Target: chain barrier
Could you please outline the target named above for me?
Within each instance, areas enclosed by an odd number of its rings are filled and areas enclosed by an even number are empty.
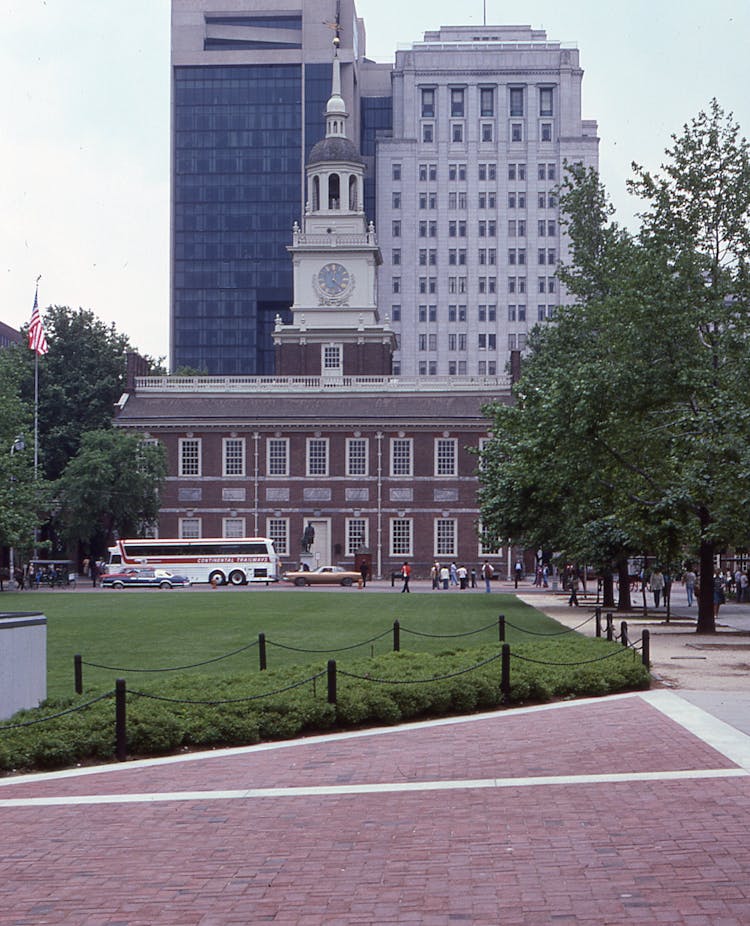
[[[258,645],[258,641],[256,640],[251,643],[228,653],[200,662],[179,666],[159,668],[140,668],[111,666],[82,660],[81,664],[91,667],[120,672],[158,673],[176,671],[199,667],[220,661],[238,654]]]
[[[529,630],[519,627],[506,619],[506,625],[520,632],[541,637],[551,637],[565,635],[565,634],[575,632],[588,623],[596,618],[594,613],[588,618],[587,618],[578,625],[572,628],[566,628],[560,631],[550,632],[544,632]]]
[[[495,654],[487,659],[469,667],[445,675],[432,677],[428,679],[403,679],[399,680],[375,678],[371,676],[364,676],[348,672],[342,669],[337,669],[337,673],[358,680],[383,684],[397,685],[420,684],[427,684],[438,681],[454,678],[468,673],[491,663],[502,657],[501,654]]]
[[[112,690],[89,701],[83,704],[75,706],[45,717],[14,724],[0,725],[0,733],[6,730],[9,730],[27,727],[46,722],[71,714],[76,713],[87,708],[100,701],[110,698],[116,693]]]
[[[409,629],[402,626],[400,628],[401,632],[409,633],[415,636],[419,636],[436,639],[452,639],[465,637],[480,633],[497,627],[497,621],[477,629],[456,634],[433,634]]]
[[[530,663],[555,667],[572,667],[585,665],[594,663],[604,661],[627,652],[626,647],[622,647],[617,650],[604,656],[598,657],[592,659],[575,662],[564,662],[558,663],[534,659],[534,658],[522,656],[515,653],[511,653],[511,657]]]
[[[347,651],[373,643],[391,634],[392,631],[389,629],[367,640],[339,648],[313,649],[300,648],[280,643],[270,640],[266,640],[267,644],[278,648],[296,652],[312,654],[322,654]]]
[[[218,705],[248,702],[258,700],[287,692],[301,687],[326,675],[325,670],[303,680],[275,690],[257,695],[240,698],[217,700],[201,700],[181,699],[166,697],[131,689],[127,690],[129,694],[157,701],[180,704],[199,705]]]

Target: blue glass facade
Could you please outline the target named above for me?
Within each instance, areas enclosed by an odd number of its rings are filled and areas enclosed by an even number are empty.
[[[287,321],[292,300],[292,267],[286,247],[290,242],[292,223],[301,218],[304,160],[312,145],[324,135],[325,104],[330,93],[330,65],[306,65],[303,85],[301,65],[177,66],[173,71],[173,213],[172,368],[187,366],[213,374],[263,375],[273,372],[272,330],[277,312]],[[301,151],[303,112],[305,124],[305,152]]]
[[[376,221],[376,191],[375,168],[376,142],[378,137],[392,134],[392,122],[393,104],[392,97],[366,97],[362,96],[360,107],[361,118],[360,141],[360,151],[366,163],[368,169],[364,182],[364,203],[365,213],[369,220]]]

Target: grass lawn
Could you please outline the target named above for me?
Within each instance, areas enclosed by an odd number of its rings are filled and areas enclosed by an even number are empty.
[[[334,658],[344,666],[348,660],[391,652],[393,621],[401,624],[401,651],[433,652],[497,642],[497,616],[504,613],[508,622],[541,633],[556,633],[561,625],[510,595],[426,593],[407,596],[366,590],[295,591],[276,589],[189,591],[100,591],[83,594],[60,591],[29,592],[0,599],[5,609],[43,612],[47,617],[48,697],[74,696],[73,656],[80,653],[84,661],[118,667],[125,671],[104,670],[84,665],[84,695],[112,689],[115,677],[125,677],[130,687],[147,688],[149,679],[165,681],[174,673],[146,674],[129,670],[184,666],[212,659],[257,641],[259,632],[266,634],[268,669]],[[242,653],[190,670],[205,675],[225,676],[258,669],[258,649],[256,645]],[[430,634],[460,634],[492,624],[489,629],[456,639],[423,637],[409,631]],[[508,627],[505,638],[511,643],[539,639]],[[382,633],[383,638],[342,652],[334,650],[365,642]]]

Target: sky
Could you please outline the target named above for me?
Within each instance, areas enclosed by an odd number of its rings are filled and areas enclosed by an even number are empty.
[[[0,0],[3,26],[0,37],[0,320],[16,328],[29,321],[38,276],[40,306],[61,305],[91,309],[105,324],[113,323],[140,350],[155,357],[168,356],[169,276],[169,134],[170,0]],[[657,171],[671,138],[714,98],[739,122],[743,135],[750,135],[750,4],[745,0],[571,0],[526,0],[518,17],[513,5],[497,0],[358,0],[357,8],[366,25],[368,58],[392,62],[395,49],[422,39],[424,31],[444,25],[471,24],[487,24],[526,24],[546,30],[549,39],[577,45],[583,70],[583,118],[599,121],[601,176],[622,223],[633,228],[640,205],[625,191],[633,161]]]

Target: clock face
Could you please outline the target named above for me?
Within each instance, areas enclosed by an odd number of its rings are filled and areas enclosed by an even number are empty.
[[[349,287],[351,282],[351,278],[348,270],[342,265],[338,263],[332,262],[323,266],[318,274],[317,279],[320,290],[327,295],[334,296],[342,295]]]

